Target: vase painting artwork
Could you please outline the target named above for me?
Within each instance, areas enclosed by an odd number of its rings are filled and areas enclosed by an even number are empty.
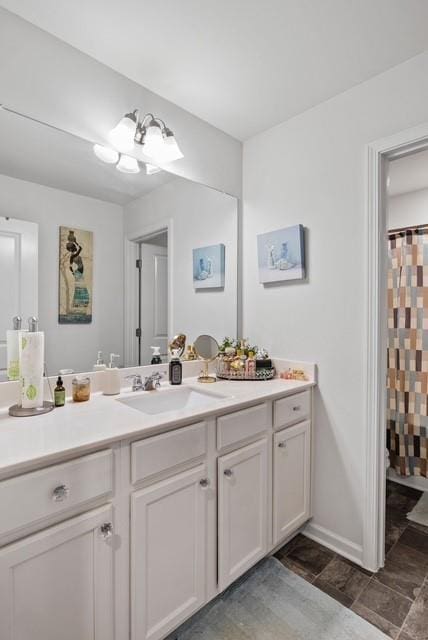
[[[60,324],[87,324],[92,322],[92,287],[93,265],[93,232],[67,227],[60,227],[59,250],[59,316],[58,320]]]
[[[296,225],[289,227],[263,234],[257,237],[259,280],[262,284],[302,279],[305,279],[305,262],[304,229],[303,225]]]
[[[193,280],[195,289],[223,288],[225,283],[225,244],[217,244],[215,245],[193,249]]]

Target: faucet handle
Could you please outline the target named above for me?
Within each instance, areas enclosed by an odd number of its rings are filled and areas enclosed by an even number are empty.
[[[150,388],[154,387],[159,389],[160,385],[160,381],[164,375],[160,372],[156,371],[145,377],[145,385],[146,385]]]

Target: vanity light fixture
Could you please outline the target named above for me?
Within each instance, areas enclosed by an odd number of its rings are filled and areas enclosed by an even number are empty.
[[[129,152],[135,144],[142,145],[144,154],[148,157],[151,158],[156,162],[172,162],[184,157],[178,145],[172,130],[168,128],[163,120],[150,113],[145,114],[143,118],[139,120],[138,109],[124,115],[118,124],[110,132],[109,137],[113,145],[118,151],[125,152]]]

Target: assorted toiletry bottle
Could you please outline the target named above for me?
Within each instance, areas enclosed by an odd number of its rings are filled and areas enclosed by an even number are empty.
[[[150,346],[153,351],[151,362],[152,365],[161,364],[162,364],[162,361],[160,351],[160,347],[156,346]]]
[[[171,385],[180,385],[182,382],[182,364],[180,360],[179,354],[179,350],[173,349],[171,351],[172,356],[169,365],[169,381]]]
[[[58,376],[56,385],[54,391],[54,401],[55,407],[61,407],[65,405],[65,388],[61,376]]]
[[[120,376],[118,367],[113,363],[116,359],[120,358],[120,355],[112,353],[110,355],[110,360],[108,366],[103,373],[103,395],[116,395],[120,393]]]

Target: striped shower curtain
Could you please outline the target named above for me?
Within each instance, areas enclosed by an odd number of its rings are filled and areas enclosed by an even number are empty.
[[[427,447],[428,425],[427,409],[428,387],[428,227],[402,230],[389,233],[388,277],[388,334],[387,365],[387,445],[390,455],[391,467],[404,476],[414,475],[427,477]]]

